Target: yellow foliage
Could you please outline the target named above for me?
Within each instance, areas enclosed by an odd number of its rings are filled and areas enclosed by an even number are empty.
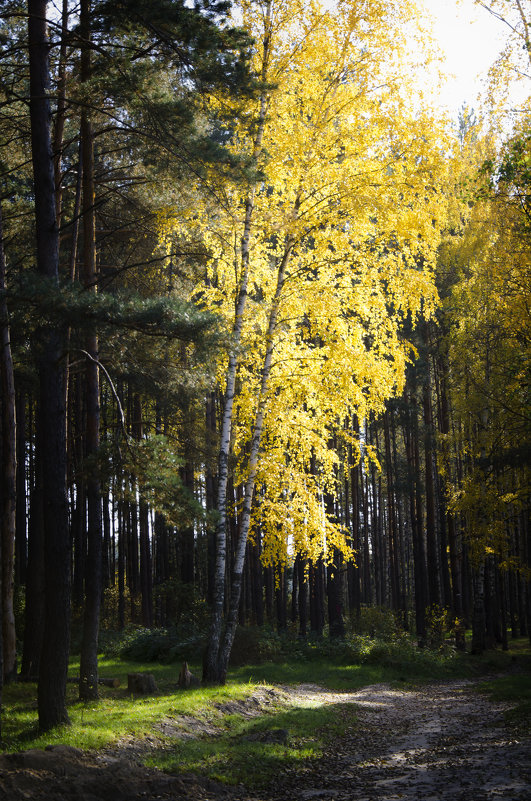
[[[245,218],[252,198],[248,295],[239,357],[232,445],[236,483],[244,482],[249,470],[247,454],[259,403],[266,402],[252,526],[261,528],[265,561],[283,561],[295,550],[313,558],[337,548],[349,559],[352,555],[342,528],[324,515],[323,494],[336,488],[338,458],[331,439],[342,432],[344,420],[355,414],[360,419],[383,410],[385,401],[403,389],[405,367],[413,351],[401,334],[403,320],[432,315],[437,302],[433,273],[447,209],[445,198],[447,135],[440,122],[407,107],[409,80],[404,38],[415,17],[415,3],[380,0],[341,0],[334,9],[301,0],[274,0],[269,19],[266,2],[239,1],[234,10],[257,43],[255,69],[268,83],[266,123],[259,151],[254,135],[260,108],[251,101],[225,100],[234,110],[234,131],[231,146],[236,154],[255,154],[263,177],[258,185],[226,184],[222,203],[204,195],[194,208],[169,209],[160,223],[161,248],[184,230],[198,232],[210,255],[205,278],[191,295],[221,316],[229,330],[233,326],[235,305],[244,274],[240,252]],[[273,344],[273,358],[265,392],[260,387],[267,344]],[[266,334],[274,303],[279,306],[270,343]],[[260,42],[270,36],[271,48],[266,62]],[[227,360],[221,360],[218,373],[221,386],[224,382]],[[287,265],[279,286],[279,263]],[[375,453],[366,448],[365,457],[377,462]],[[353,448],[354,459],[360,459],[360,446]]]

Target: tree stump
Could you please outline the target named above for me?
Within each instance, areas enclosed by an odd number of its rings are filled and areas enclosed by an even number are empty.
[[[128,692],[141,695],[157,692],[157,686],[153,674],[149,673],[132,673],[128,675]]]
[[[178,677],[178,686],[182,688],[188,688],[192,686],[199,686],[200,682],[199,678],[192,674],[188,667],[187,662],[184,662]]]

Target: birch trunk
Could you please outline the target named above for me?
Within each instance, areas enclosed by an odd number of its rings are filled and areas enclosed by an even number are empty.
[[[209,638],[203,666],[203,680],[210,682],[222,682],[220,667],[220,649],[226,585],[227,538],[227,501],[228,467],[231,442],[236,377],[238,362],[238,353],[242,337],[244,312],[246,307],[249,276],[250,243],[254,208],[255,188],[250,191],[246,201],[243,231],[241,243],[241,259],[240,282],[236,306],[226,378],[218,462],[218,479],[217,502],[218,521],[216,531],[216,556],[214,576],[213,601]],[[261,152],[267,110],[268,96],[264,88],[261,94],[256,134],[253,146],[253,156],[256,161]],[[271,46],[271,1],[266,10],[261,79],[264,85],[267,79]]]
[[[288,240],[277,272],[277,284],[271,306],[266,337],[266,349],[262,371],[261,382],[250,450],[248,475],[245,486],[243,506],[238,537],[236,546],[227,623],[219,653],[217,675],[220,682],[225,682],[229,659],[238,621],[238,610],[247,541],[250,525],[252,506],[264,419],[267,405],[274,344],[274,338],[282,290],[293,247],[293,240]]]

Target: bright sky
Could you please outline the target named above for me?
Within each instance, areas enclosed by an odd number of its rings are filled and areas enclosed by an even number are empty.
[[[440,103],[454,116],[464,103],[471,107],[478,107],[477,98],[488,70],[501,50],[509,32],[505,25],[471,0],[424,0],[425,7],[434,18],[434,35],[446,57],[446,63],[444,71],[452,74],[440,95]]]

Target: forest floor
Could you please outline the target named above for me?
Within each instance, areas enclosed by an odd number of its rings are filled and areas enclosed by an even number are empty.
[[[264,690],[226,710],[227,714],[253,715],[262,713],[276,696],[287,696],[294,707],[310,704],[335,705],[345,724],[342,735],[328,744],[320,757],[309,760],[299,769],[280,770],[269,791],[249,792],[242,786],[228,786],[193,775],[172,776],[145,767],[141,762],[156,748],[167,747],[168,737],[216,736],[216,731],[193,719],[166,721],[163,741],[159,731],[146,741],[127,740],[93,755],[62,745],[0,756],[0,801],[180,801],[454,801],[520,801],[531,799],[531,738],[504,724],[505,704],[495,703],[475,691],[473,680],[455,680],[429,684],[413,689],[398,689],[386,684],[373,685],[354,692],[331,692],[313,684]],[[289,730],[271,729],[264,739],[289,740]]]

